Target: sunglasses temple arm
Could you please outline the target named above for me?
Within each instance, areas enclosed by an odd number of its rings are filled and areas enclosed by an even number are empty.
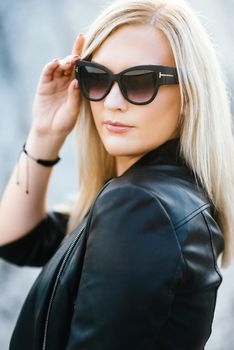
[[[172,68],[169,72],[168,70],[164,72],[165,71],[160,71],[159,74],[159,79],[160,85],[169,85],[178,84],[179,82],[177,70],[176,68]]]

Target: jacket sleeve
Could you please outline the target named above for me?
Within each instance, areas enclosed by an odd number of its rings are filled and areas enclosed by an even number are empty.
[[[0,257],[9,262],[16,265],[23,266],[29,266],[40,267],[44,265],[51,257],[54,254],[64,237],[69,215],[60,213],[55,211],[49,211],[44,219],[43,219],[32,229],[26,234],[22,237],[16,240],[6,244],[0,246]]]
[[[167,319],[173,299],[177,285],[181,279],[181,250],[175,232],[168,216],[161,204],[153,195],[138,187],[131,185],[127,185],[102,194],[95,203],[88,234],[87,243],[80,283],[77,294],[68,342],[65,350],[136,350],[155,349],[154,345],[160,329]]]

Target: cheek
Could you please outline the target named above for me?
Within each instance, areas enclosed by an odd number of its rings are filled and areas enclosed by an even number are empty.
[[[180,97],[180,92],[177,86],[173,86],[169,88],[165,87],[160,88],[155,100],[150,104],[145,106],[144,111],[142,109],[141,119],[140,117],[142,129],[141,130],[145,133],[149,132],[149,136],[150,134],[157,132],[158,136],[160,133],[169,135],[174,132],[177,127],[180,111],[181,104]]]
[[[156,107],[157,106],[159,110],[163,111],[163,113],[170,114],[173,116],[178,116],[181,106],[181,101],[180,90],[178,85],[173,85],[175,86],[161,86],[155,101],[154,100],[155,106]]]

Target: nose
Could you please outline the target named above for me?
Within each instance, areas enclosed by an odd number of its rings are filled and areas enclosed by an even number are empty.
[[[104,106],[108,109],[112,110],[119,109],[123,110],[126,109],[127,103],[121,92],[121,91],[117,82],[115,82],[112,87],[109,93],[105,98],[104,102]]]

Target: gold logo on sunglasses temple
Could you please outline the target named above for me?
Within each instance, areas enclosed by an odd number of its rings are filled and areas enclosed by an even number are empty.
[[[161,79],[163,77],[174,77],[174,75],[166,74],[162,74],[160,71],[159,74],[159,78]]]

